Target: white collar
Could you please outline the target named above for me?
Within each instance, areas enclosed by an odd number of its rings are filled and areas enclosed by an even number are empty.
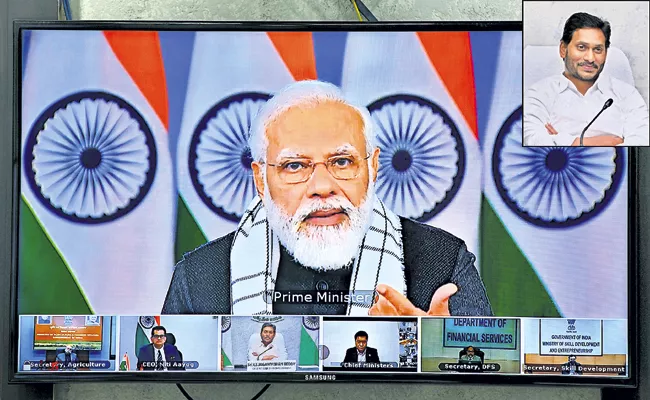
[[[605,94],[605,91],[609,91],[612,87],[611,78],[605,74],[601,74],[593,85],[589,88],[587,92],[597,90],[601,91],[601,93]],[[571,89],[579,93],[574,83],[561,72],[559,80],[560,84],[560,92],[565,91],[563,90]]]

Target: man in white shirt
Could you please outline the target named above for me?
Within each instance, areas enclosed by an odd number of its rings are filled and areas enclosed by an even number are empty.
[[[532,85],[527,91],[524,98],[524,110],[523,133],[525,146],[579,146],[581,132],[603,108],[606,101],[611,98],[613,102],[593,123],[585,133],[583,141],[583,146],[650,146],[650,138],[647,106],[635,87],[608,75],[601,75],[610,44],[611,28],[609,23],[587,13],[575,13],[567,20],[559,47],[560,57],[564,60],[565,68],[563,73],[542,80]]]
[[[255,333],[249,338],[248,357],[248,361],[283,361],[287,360],[287,353],[283,337],[281,334],[276,336],[276,325],[269,323],[263,323],[260,334]]]

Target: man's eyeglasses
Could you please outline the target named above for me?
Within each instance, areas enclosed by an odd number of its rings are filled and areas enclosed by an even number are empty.
[[[162,339],[166,337],[166,335],[152,335],[152,338],[155,339]]]
[[[369,158],[369,153],[366,157],[362,158],[351,155],[339,155],[331,157],[323,162],[314,162],[308,159],[287,159],[276,164],[266,163],[270,166],[275,167],[281,180],[288,184],[295,184],[304,182],[309,180],[314,171],[316,165],[320,164],[324,164],[329,173],[336,179],[341,180],[349,180],[357,178],[360,174],[361,168],[361,163]]]

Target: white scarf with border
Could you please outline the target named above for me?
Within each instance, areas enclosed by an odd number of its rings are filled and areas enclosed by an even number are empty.
[[[231,248],[231,315],[270,315],[273,309],[272,301],[280,257],[280,242],[269,226],[261,198],[256,197],[246,210],[238,226]],[[372,221],[354,261],[346,315],[359,316],[367,315],[374,301],[376,286],[380,283],[387,284],[406,296],[406,287],[400,218],[385,207],[381,200],[375,199],[371,216]]]

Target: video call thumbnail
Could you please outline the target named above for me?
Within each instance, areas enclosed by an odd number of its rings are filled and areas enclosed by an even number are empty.
[[[315,316],[223,316],[221,322],[221,369],[225,371],[276,372],[318,371],[320,367],[319,360],[319,340],[320,318]]]
[[[422,372],[465,372],[520,373],[520,344],[519,319],[493,318],[422,318]]]
[[[154,371],[158,372],[173,371],[218,371],[218,357],[219,321],[218,316],[163,316],[120,316],[119,371]]]
[[[524,325],[523,330],[525,334],[523,372],[529,374],[594,375],[627,376],[627,348],[628,344],[626,320],[572,319],[526,319]]]
[[[32,316],[24,315],[20,317],[19,334],[19,370],[25,372],[64,371],[68,372],[97,371],[106,372],[115,370],[116,350],[116,318],[111,316],[83,315],[60,316],[50,315],[44,315]]]
[[[407,372],[417,372],[418,359],[419,355],[418,346],[418,333],[417,318],[357,318],[323,317],[323,348],[321,353],[324,371],[360,371]]]

